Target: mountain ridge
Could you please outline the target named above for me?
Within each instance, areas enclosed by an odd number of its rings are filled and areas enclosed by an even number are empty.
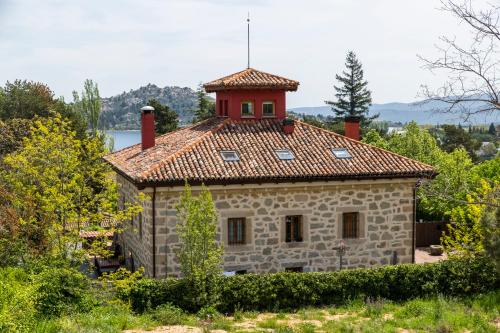
[[[163,104],[167,105],[179,115],[180,126],[192,122],[194,111],[198,106],[196,91],[188,87],[170,86],[161,87],[150,83],[145,86],[102,99],[101,125],[106,129],[125,130],[133,130],[140,129],[140,122],[139,111],[142,106],[146,105],[149,99],[154,98]],[[406,103],[402,102],[379,103],[373,104],[368,111],[370,115],[380,113],[378,120],[396,123],[406,123],[413,120],[420,124],[434,125],[439,124],[469,124],[456,115],[435,112],[431,110],[445,106],[444,102],[427,101]],[[312,106],[288,108],[287,110],[298,114],[330,116],[334,116],[330,106],[325,105],[321,106]],[[486,124],[500,122],[499,115],[491,114],[472,115],[470,124]]]

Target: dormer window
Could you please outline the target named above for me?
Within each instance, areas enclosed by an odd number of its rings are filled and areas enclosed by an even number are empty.
[[[348,159],[352,158],[352,157],[346,148],[331,148],[332,152],[337,159]]]
[[[275,152],[277,156],[280,160],[292,160],[294,159],[294,155],[293,154],[290,150],[284,149],[280,150],[275,150]]]
[[[254,115],[254,110],[253,103],[250,101],[245,101],[241,103],[241,116],[244,117],[253,117]]]
[[[220,153],[223,160],[229,162],[235,161],[239,161],[240,160],[239,156],[236,151],[230,150],[224,150],[220,152]]]
[[[273,101],[265,101],[266,102],[263,102],[262,111],[263,113],[262,112],[263,117],[275,117],[275,105]]]

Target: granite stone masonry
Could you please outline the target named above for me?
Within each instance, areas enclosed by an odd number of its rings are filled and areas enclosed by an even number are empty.
[[[342,214],[346,212],[359,212],[359,234],[357,239],[345,239],[346,251],[342,265],[347,268],[364,267],[412,261],[413,190],[417,179],[395,180],[352,181],[299,184],[238,185],[209,187],[219,216],[218,239],[224,246],[224,270],[258,273],[278,272],[290,268],[299,268],[305,271],[331,271],[339,269],[339,256],[335,249],[342,241]],[[155,205],[156,215],[156,277],[179,276],[180,268],[175,253],[180,244],[176,231],[176,207],[182,187],[157,188]],[[147,198],[142,215],[142,237],[139,231],[139,221],[134,221],[120,237],[125,252],[132,256],[135,267],[143,266],[147,275],[152,276],[152,196],[150,190],[145,192]],[[228,218],[246,218],[246,235],[244,244],[228,245]],[[301,242],[285,242],[285,218],[292,215],[301,216],[303,237]],[[129,202],[138,192],[125,178],[117,176],[121,195]],[[196,195],[196,186],[192,191]]]

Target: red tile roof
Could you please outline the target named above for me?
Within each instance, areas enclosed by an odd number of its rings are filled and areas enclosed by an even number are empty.
[[[364,178],[426,177],[433,175],[433,168],[429,165],[348,138],[296,120],[294,132],[288,135],[284,134],[281,123],[276,120],[235,120],[215,118],[157,137],[155,146],[142,151],[140,143],[108,155],[104,158],[120,173],[138,185],[178,185],[187,180],[191,183],[219,184],[253,182],[304,181],[337,179]],[[234,150],[239,154],[240,162],[225,162],[220,155],[220,150]],[[292,160],[279,160],[274,151],[278,149],[290,149],[296,157]],[[331,148],[346,148],[353,158],[347,159],[337,159],[332,153]]]
[[[214,92],[221,90],[242,89],[281,89],[289,91],[296,91],[300,82],[264,72],[252,68],[248,68],[244,70],[221,78],[207,83],[203,85],[207,93]]]

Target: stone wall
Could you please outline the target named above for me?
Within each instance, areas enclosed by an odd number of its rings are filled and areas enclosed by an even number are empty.
[[[398,262],[411,262],[413,206],[413,188],[417,179],[400,180],[356,181],[297,184],[279,184],[210,186],[219,216],[218,238],[225,245],[224,266],[225,271],[244,270],[257,273],[282,271],[288,267],[303,267],[304,271],[329,271],[338,269],[339,259],[334,247],[338,246],[342,237],[341,222],[342,212],[360,212],[360,239],[345,240],[347,251],[344,258],[344,267],[366,267],[393,263],[395,252]],[[179,242],[175,229],[177,223],[175,206],[178,202],[181,188],[158,188],[156,195],[156,277],[179,274],[179,265],[174,254]],[[147,199],[142,216],[144,220],[142,240],[137,231],[129,230],[122,237],[126,248],[133,252],[136,264],[145,266],[147,275],[152,275],[152,234],[151,201]],[[249,226],[248,245],[227,245],[227,219],[233,217],[245,217]],[[285,219],[286,215],[303,215],[303,242],[285,243]],[[138,192],[124,179],[119,177],[122,195],[131,198]],[[152,194],[151,188],[143,190],[150,198]]]
[[[122,223],[123,232],[119,234],[120,243],[126,260],[127,267],[132,269],[132,259],[134,268],[144,267],[147,275],[152,277],[152,205],[150,193],[145,193],[145,197],[142,203],[143,207],[143,212],[129,221],[126,221]],[[117,175],[116,179],[118,186],[119,199],[118,204],[120,208],[132,203],[139,203],[138,199],[140,192],[135,186],[122,176]]]

